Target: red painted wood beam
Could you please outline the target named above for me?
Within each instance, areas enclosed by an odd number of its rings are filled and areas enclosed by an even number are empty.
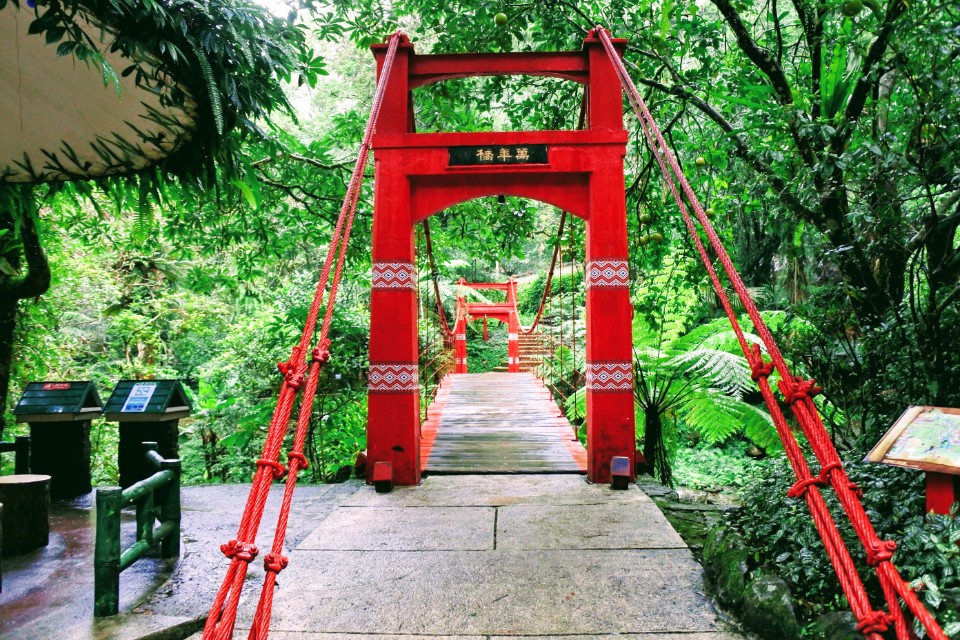
[[[445,80],[465,77],[486,76],[522,75],[556,77],[583,84],[587,82],[589,69],[584,52],[568,51],[566,52],[534,52],[465,54],[414,55],[411,60],[410,81],[411,88],[418,87]]]

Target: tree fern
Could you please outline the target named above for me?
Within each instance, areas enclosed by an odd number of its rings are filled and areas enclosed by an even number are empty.
[[[740,399],[746,391],[752,388],[751,372],[743,356],[716,349],[697,349],[693,351],[680,353],[666,361],[666,366],[677,367],[688,375],[702,379],[703,383],[718,389],[724,393],[735,398]]]

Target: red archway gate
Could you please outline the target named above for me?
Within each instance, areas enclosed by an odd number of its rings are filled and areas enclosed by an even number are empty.
[[[508,372],[514,373],[520,371],[520,359],[519,340],[520,324],[516,309],[517,301],[517,283],[511,278],[505,283],[467,283],[462,277],[457,284],[477,289],[504,291],[507,300],[502,303],[467,303],[463,297],[458,297],[458,309],[464,309],[465,313],[458,313],[454,337],[455,373],[468,373],[466,342],[466,326],[469,320],[483,319],[486,340],[486,319],[494,319],[508,326]]]
[[[623,165],[627,136],[624,127],[620,81],[601,41],[589,33],[580,52],[417,55],[409,41],[403,38],[391,69],[372,146],[375,158],[375,197],[373,226],[370,358],[368,401],[368,462],[391,462],[395,484],[412,485],[420,482],[417,312],[414,278],[414,224],[447,207],[477,197],[505,194],[544,201],[586,220],[586,273],[588,478],[594,482],[609,482],[612,456],[633,457],[635,449],[631,332],[632,311],[628,288],[627,237]],[[488,75],[526,75],[559,77],[585,85],[585,129],[573,131],[414,133],[411,92],[414,88],[447,79]],[[372,47],[381,76],[387,51],[386,44]],[[622,52],[625,41],[617,40],[614,45]]]

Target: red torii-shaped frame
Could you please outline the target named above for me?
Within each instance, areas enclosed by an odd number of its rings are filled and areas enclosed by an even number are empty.
[[[588,477],[593,482],[609,482],[611,457],[626,455],[632,462],[635,450],[631,335],[632,311],[628,288],[627,237],[623,164],[626,146],[620,82],[600,40],[591,31],[580,52],[417,55],[410,41],[403,39],[393,65],[372,145],[375,157],[375,197],[373,223],[371,317],[367,442],[369,464],[391,462],[394,484],[416,485],[421,476],[418,371],[417,295],[413,278],[415,258],[414,225],[449,206],[475,198],[503,194],[539,200],[574,214],[586,221],[586,314]],[[415,133],[411,89],[451,78],[488,75],[524,75],[560,77],[585,85],[585,129],[569,131]],[[451,165],[451,147],[479,146],[494,148],[546,145],[546,163]],[[372,47],[381,76],[387,45]],[[621,54],[626,41],[615,40]]]
[[[508,325],[508,372],[520,372],[519,336],[520,326],[516,311],[517,297],[517,282],[511,278],[505,283],[468,283],[462,277],[457,284],[477,289],[496,290],[506,292],[506,301],[502,303],[467,303],[463,297],[458,297],[458,309],[463,308],[465,313],[458,313],[458,320],[454,331],[455,337],[454,345],[455,373],[468,373],[466,345],[466,326],[469,319],[494,319]]]

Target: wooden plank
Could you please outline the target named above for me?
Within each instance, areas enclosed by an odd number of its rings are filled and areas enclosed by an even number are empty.
[[[485,373],[481,374],[453,374],[445,379],[429,417],[422,427],[423,444],[421,450],[424,471],[428,473],[584,473],[586,469],[586,455],[573,429],[540,381],[529,373]]]

